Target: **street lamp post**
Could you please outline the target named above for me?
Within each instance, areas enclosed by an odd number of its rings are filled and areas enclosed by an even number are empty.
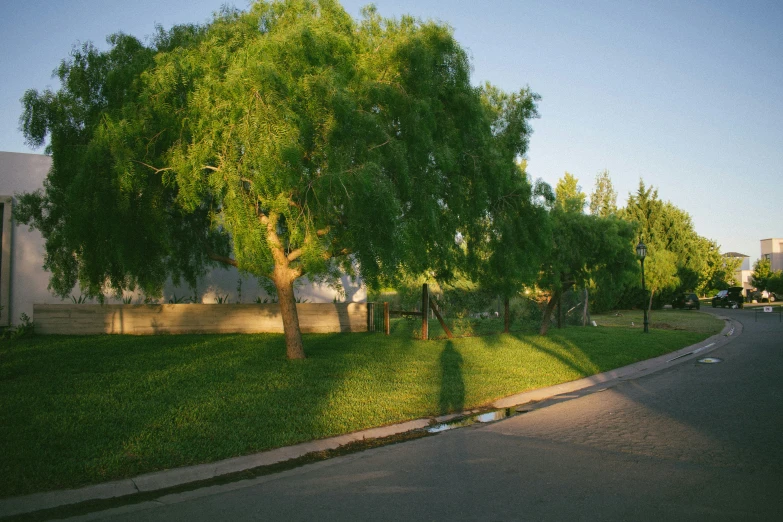
[[[636,248],[636,252],[638,257],[640,258],[641,264],[642,288],[645,299],[643,306],[643,312],[644,316],[643,325],[643,333],[649,333],[648,320],[646,293],[645,281],[644,276],[644,261],[647,254],[647,247],[640,241]]]

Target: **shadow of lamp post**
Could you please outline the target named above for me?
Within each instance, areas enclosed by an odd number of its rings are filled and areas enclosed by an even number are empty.
[[[644,297],[643,310],[644,317],[643,322],[643,333],[649,333],[648,322],[647,302],[646,295],[646,291],[644,273],[644,261],[647,254],[647,247],[640,241],[636,248],[636,253],[639,258],[641,262],[641,266],[642,288]]]

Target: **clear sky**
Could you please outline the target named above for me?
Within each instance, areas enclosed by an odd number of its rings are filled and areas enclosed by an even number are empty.
[[[704,0],[678,1],[501,0],[480,2],[473,0],[376,0],[380,15],[395,16],[407,13],[448,23],[473,59],[475,84],[488,81],[508,91],[527,86],[542,96],[528,155],[530,173],[554,185],[566,170],[577,177],[586,194],[593,190],[596,173],[608,169],[622,207],[641,179],[659,189],[659,196],[690,213],[699,234],[717,241],[724,251],[738,251],[758,259],[760,238],[783,237],[783,14],[783,1]],[[51,74],[75,43],[89,41],[105,48],[105,36],[118,30],[142,38],[153,33],[156,23],[168,28],[175,23],[206,22],[222,0],[0,0],[0,151],[35,152],[27,148],[18,129],[21,96],[26,89],[58,88]],[[365,0],[343,0],[342,5],[356,18]],[[237,0],[233,5],[246,8],[246,0]]]

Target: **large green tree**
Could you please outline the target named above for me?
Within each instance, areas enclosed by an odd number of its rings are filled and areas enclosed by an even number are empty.
[[[556,206],[552,211],[552,250],[542,264],[538,287],[548,292],[549,296],[542,320],[540,335],[546,335],[552,313],[559,302],[564,292],[574,287],[586,287],[593,281],[606,279],[610,275],[623,280],[628,272],[633,273],[637,271],[633,250],[634,225],[613,216],[603,217],[585,214],[581,212],[568,212]]]
[[[158,33],[148,46],[124,34],[109,38],[110,50],[102,52],[89,45],[74,50],[57,71],[62,87],[56,92],[26,92],[22,128],[32,146],[48,141],[54,164],[42,191],[23,196],[16,217],[42,231],[46,241],[46,268],[52,271],[51,288],[63,296],[78,282],[90,296],[137,287],[157,295],[168,276],[191,282],[214,265],[229,265],[274,283],[279,297],[289,359],[304,357],[293,291],[294,281],[301,277],[334,278],[338,269],[357,266],[370,286],[404,272],[446,276],[464,264],[472,242],[483,241],[484,220],[501,194],[508,193],[506,164],[515,157],[513,133],[527,133],[524,119],[533,115],[535,97],[527,89],[505,99],[490,88],[472,87],[468,57],[447,26],[406,17],[396,20],[383,19],[370,7],[358,24],[334,0],[255,1],[247,12],[225,9],[205,26],[182,26]],[[500,96],[508,106],[500,111],[492,101]]]
[[[506,166],[512,179],[507,184],[505,193],[497,193],[487,217],[484,221],[484,240],[473,242],[477,247],[471,251],[476,262],[474,277],[480,284],[482,289],[504,300],[504,331],[508,332],[510,327],[510,299],[536,282],[540,264],[551,252],[551,222],[547,207],[552,198],[550,187],[540,180],[531,184],[522,164]]]

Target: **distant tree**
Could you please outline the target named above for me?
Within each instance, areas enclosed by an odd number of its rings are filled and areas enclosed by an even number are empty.
[[[590,202],[589,206],[591,214],[605,217],[617,214],[617,194],[613,187],[608,170],[605,170],[597,175],[594,192],[590,196]]]
[[[709,251],[707,244],[695,231],[690,215],[668,202],[664,202],[659,199],[657,190],[641,181],[638,190],[629,196],[627,205],[620,213],[623,218],[637,224],[638,241],[642,241],[648,246],[648,257],[645,261],[645,278],[649,292],[648,308],[651,310],[656,293],[668,297],[677,292],[692,291],[699,287],[706,268]]]
[[[564,175],[556,184],[555,193],[555,203],[557,207],[567,212],[583,212],[586,204],[586,195],[582,190],[578,183],[578,179],[566,171]]]
[[[756,261],[751,277],[751,283],[757,290],[767,290],[768,283],[770,278],[773,274],[771,267],[770,260],[763,257]]]
[[[738,284],[735,274],[742,264],[742,258],[730,257],[725,256],[720,253],[720,248],[716,242],[702,238],[704,243],[702,249],[705,253],[705,261],[702,272],[699,279],[699,285],[695,290],[701,294],[709,290],[721,290]]]
[[[522,183],[509,168],[527,129],[524,119],[535,114],[535,96],[526,89],[514,95],[471,85],[469,59],[447,26],[406,17],[396,20],[382,19],[371,6],[358,24],[336,2],[328,0],[254,1],[247,13],[225,8],[210,24],[161,30],[148,46],[127,35],[113,35],[106,53],[85,44],[59,67],[60,91],[26,92],[21,126],[30,145],[41,146],[48,137],[53,164],[42,191],[23,195],[15,218],[40,230],[46,240],[45,267],[52,271],[51,289],[65,296],[78,281],[88,295],[102,295],[107,287],[117,293],[137,287],[155,296],[169,276],[190,282],[215,265],[232,266],[274,284],[280,302],[288,358],[305,357],[292,287],[302,277],[335,282],[339,269],[350,272],[355,265],[370,286],[406,273],[445,277],[464,264],[473,242],[484,241],[485,221],[503,195]],[[518,222],[507,227],[519,232]]]
[[[605,280],[610,273],[619,278],[629,272],[638,273],[633,249],[634,225],[615,217],[602,217],[584,214],[576,211],[568,212],[557,206],[552,212],[553,232],[553,249],[543,263],[538,286],[549,294],[541,325],[540,334],[545,335],[548,329],[552,313],[566,291],[574,287],[586,287],[591,280]]]
[[[767,290],[776,294],[776,296],[783,296],[783,270],[779,270],[771,273],[771,274],[767,280]]]

